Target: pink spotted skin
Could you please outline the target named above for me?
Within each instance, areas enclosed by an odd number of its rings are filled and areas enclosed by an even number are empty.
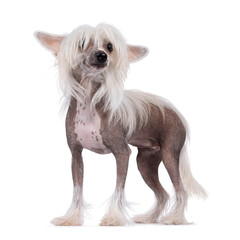
[[[92,112],[90,109],[90,104],[88,103],[83,104],[78,102],[77,105],[75,120],[75,132],[77,136],[77,141],[79,141],[83,148],[85,148],[94,152],[105,154],[110,153],[112,152],[109,149],[104,146],[101,134],[100,135],[100,130],[101,124],[99,116],[97,112],[95,111]]]

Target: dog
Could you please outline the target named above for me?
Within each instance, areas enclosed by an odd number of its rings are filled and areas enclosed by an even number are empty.
[[[66,132],[68,145],[72,154],[72,171],[74,190],[72,204],[64,216],[53,219],[52,224],[61,226],[78,225],[84,225],[84,212],[85,204],[82,191],[83,181],[83,167],[82,150],[87,149],[96,153],[103,154],[112,153],[116,159],[117,171],[116,188],[111,198],[109,208],[99,224],[105,226],[122,226],[130,222],[141,223],[186,224],[188,223],[185,217],[185,210],[189,196],[205,197],[206,193],[202,186],[194,179],[190,170],[186,149],[188,140],[188,125],[185,119],[173,105],[165,99],[151,94],[135,90],[124,90],[124,84],[130,64],[144,58],[148,53],[148,48],[141,46],[128,44],[119,31],[113,26],[101,23],[95,27],[82,25],[67,35],[60,36],[37,31],[35,35],[42,45],[55,55],[59,69],[60,84],[68,109],[66,117]],[[125,198],[124,189],[129,159],[131,152],[129,144],[138,148],[137,165],[143,179],[155,194],[156,202],[150,211],[144,214],[135,216],[131,220],[126,212],[127,203]],[[169,175],[175,190],[175,202],[168,208],[169,196],[159,181],[158,168],[162,161]]]

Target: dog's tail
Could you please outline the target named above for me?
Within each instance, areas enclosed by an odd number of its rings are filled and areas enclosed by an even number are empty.
[[[199,198],[207,198],[207,193],[204,189],[196,180],[193,176],[191,172],[188,154],[187,153],[187,147],[190,137],[190,132],[189,128],[188,123],[181,113],[174,107],[171,103],[167,102],[167,106],[170,106],[177,114],[181,120],[183,124],[186,131],[186,138],[185,143],[182,149],[181,150],[180,157],[179,162],[180,160],[179,166],[180,174],[182,182],[187,193],[189,197],[194,197],[192,196]]]
[[[204,199],[207,198],[207,194],[203,187],[199,184],[193,176],[191,172],[189,161],[189,158],[186,149],[187,148],[186,143],[185,143],[181,151],[180,158],[180,173],[181,179],[185,188],[185,189],[190,197],[195,196],[193,197],[202,198]]]

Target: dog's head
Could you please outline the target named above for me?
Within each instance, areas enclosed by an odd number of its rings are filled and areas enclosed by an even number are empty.
[[[120,71],[124,75],[126,74],[130,62],[134,62],[141,59],[148,54],[148,49],[145,47],[131,45],[127,44],[125,40],[116,28],[106,24],[101,24],[94,28],[86,25],[84,25],[79,27],[69,34],[64,36],[59,36],[41,32],[37,32],[35,35],[40,42],[57,57],[60,70],[68,68],[68,71],[79,74],[83,74],[91,76],[100,74],[109,71]]]
[[[129,63],[137,61],[147,55],[148,49],[142,46],[129,45],[116,28],[106,24],[101,24],[94,28],[90,26],[86,25],[81,26],[68,35],[63,36],[59,36],[41,32],[37,32],[35,35],[40,42],[57,57],[57,63],[59,67],[60,82],[60,86],[67,102],[73,97],[79,101],[84,101],[85,90],[93,81],[99,83],[101,87],[99,89],[95,94],[92,100],[93,107],[104,98],[105,105],[103,109],[113,111],[119,106],[124,93],[123,90],[124,89],[123,82],[126,77],[129,67]]]

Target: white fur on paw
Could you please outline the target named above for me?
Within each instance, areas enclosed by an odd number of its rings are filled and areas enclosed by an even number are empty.
[[[160,221],[162,223],[168,225],[178,225],[189,224],[185,218],[184,217],[180,217],[168,215],[167,215],[163,217],[162,217]]]
[[[156,223],[157,221],[156,219],[147,214],[144,214],[140,215],[135,215],[137,216],[133,217],[133,221],[136,223]]]
[[[100,226],[124,226],[126,223],[123,218],[119,218],[112,216],[108,216],[104,217],[101,221]]]
[[[76,217],[70,217],[62,216],[64,217],[60,217],[54,218],[51,222],[51,223],[57,226],[82,226],[83,224],[83,220],[80,219]]]

